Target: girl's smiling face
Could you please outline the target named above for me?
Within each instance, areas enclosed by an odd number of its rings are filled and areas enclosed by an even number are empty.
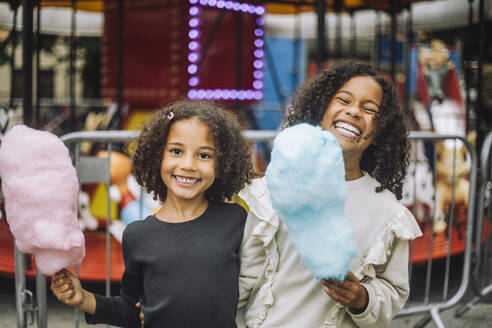
[[[203,200],[205,191],[212,185],[215,179],[216,165],[216,149],[214,141],[208,127],[203,123],[197,119],[192,118],[175,122],[171,127],[168,135],[161,165],[161,177],[167,188],[167,198],[177,201],[190,201],[195,200],[199,201]]]
[[[383,92],[382,88],[379,83],[369,76],[355,76],[350,79],[344,84],[340,88],[334,95],[327,108],[319,125],[325,130],[328,130],[334,134],[343,151],[345,161],[357,160],[359,162],[364,152],[370,145],[373,141],[376,134],[376,129],[374,120],[380,110],[382,100]]]

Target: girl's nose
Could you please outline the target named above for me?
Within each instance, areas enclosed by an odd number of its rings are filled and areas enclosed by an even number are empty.
[[[360,110],[357,104],[351,104],[345,108],[345,113],[350,116],[357,119],[361,117],[360,112]]]
[[[183,157],[182,164],[181,162],[182,169],[189,170],[193,170],[194,168],[195,162],[195,158],[191,154]]]

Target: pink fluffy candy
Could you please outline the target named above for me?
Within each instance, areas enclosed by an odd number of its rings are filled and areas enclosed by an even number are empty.
[[[0,152],[0,174],[5,201],[7,220],[17,246],[21,252],[34,254],[37,267],[44,274],[51,275],[60,270],[81,263],[85,255],[85,241],[77,220],[77,202],[79,187],[76,171],[70,159],[68,150],[62,141],[51,133],[32,129],[22,125],[17,125],[10,130],[1,141]]]

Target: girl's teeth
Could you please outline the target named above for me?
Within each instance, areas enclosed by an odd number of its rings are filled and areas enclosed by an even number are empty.
[[[340,131],[345,132],[358,136],[362,133],[359,130],[351,125],[344,123],[336,123],[335,126],[336,129]]]
[[[185,183],[190,184],[196,183],[198,180],[199,179],[188,178],[176,177],[176,180],[181,183]]]

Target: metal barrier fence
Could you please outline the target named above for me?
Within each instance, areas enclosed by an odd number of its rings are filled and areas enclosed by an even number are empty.
[[[480,155],[480,180],[477,198],[477,220],[475,238],[475,261],[472,273],[471,287],[476,295],[470,301],[457,311],[456,315],[461,316],[467,311],[474,308],[476,304],[492,293],[492,220],[492,132],[489,132],[483,143]]]
[[[475,149],[465,137],[450,135],[440,135],[432,133],[420,132],[412,132],[409,137],[414,143],[419,142],[429,142],[436,146],[436,142],[446,142],[453,145],[452,169],[451,186],[452,184],[450,209],[448,218],[447,235],[447,250],[444,258],[445,262],[445,267],[443,276],[442,295],[438,301],[431,301],[431,284],[434,260],[433,260],[435,241],[437,237],[433,232],[434,225],[437,218],[437,194],[434,198],[434,202],[433,212],[430,218],[431,228],[429,235],[429,249],[425,279],[425,284],[423,300],[410,302],[405,307],[398,315],[401,316],[416,314],[430,314],[430,317],[426,316],[414,327],[423,327],[432,319],[435,323],[437,327],[445,327],[440,317],[439,312],[455,305],[462,299],[466,292],[470,281],[472,247],[474,222],[475,218],[474,213],[475,203],[477,168],[477,157]],[[464,236],[463,264],[461,281],[455,292],[450,296],[450,267],[453,242],[453,227],[455,220],[457,220],[454,209],[455,202],[457,175],[457,144],[461,144],[467,149],[469,158],[469,172],[468,177],[469,181],[468,200],[466,215],[466,225],[463,238]],[[438,165],[436,151],[433,151],[433,161],[434,165],[433,172],[433,181],[435,187],[436,185],[436,169]],[[411,286],[410,291],[410,298],[417,286]],[[410,262],[410,272],[412,272],[412,262]]]
[[[401,311],[400,316],[422,313],[430,314],[430,318],[426,319],[419,324],[423,327],[432,318],[438,327],[445,327],[438,312],[456,304],[462,299],[469,285],[470,281],[473,229],[474,225],[474,209],[477,169],[477,156],[473,147],[465,138],[451,135],[439,135],[432,133],[412,132],[409,137],[414,143],[425,142],[433,144],[439,141],[452,141],[454,145],[461,142],[468,151],[470,171],[468,175],[469,185],[467,217],[464,235],[463,266],[461,283],[457,286],[451,286],[449,281],[451,256],[452,238],[448,240],[445,262],[444,282],[441,301],[430,301],[432,268],[433,262],[434,235],[431,230],[429,241],[425,285],[423,300],[413,300]],[[124,143],[138,136],[136,131],[99,131],[95,132],[75,132],[60,137],[72,151],[74,163],[77,169],[80,184],[98,182],[105,183],[108,195],[111,182],[109,170],[111,152],[115,144]],[[32,299],[32,293],[26,289],[24,260],[23,255],[16,248],[15,267],[17,321],[17,327],[27,327],[27,320],[28,314],[37,322],[37,326],[43,328],[47,327],[46,314],[47,310],[46,301],[46,278],[39,273],[36,278],[36,303]],[[106,144],[107,156],[103,158],[79,156],[79,150],[81,142],[94,142]],[[105,234],[106,244],[106,275],[105,282],[106,295],[110,295],[110,234],[109,229],[110,217],[109,195],[107,202],[106,230]],[[244,131],[244,136],[251,141],[271,142],[277,131]],[[450,206],[454,205],[454,186],[456,182],[456,154],[457,148],[455,145],[452,172],[453,195]],[[452,236],[454,212],[450,211],[448,223],[448,235]],[[437,216],[436,205],[428,223],[433,224]],[[74,326],[79,327],[79,313],[75,311]],[[434,165],[433,184],[436,185],[436,165]],[[449,287],[457,287],[456,292],[450,296]],[[413,268],[411,260],[408,267],[412,274]],[[412,285],[410,291],[412,296],[416,286]],[[434,151],[433,163],[438,162]],[[418,198],[414,197],[414,210]],[[410,175],[416,176],[416,169]],[[412,194],[416,195],[416,188]]]

